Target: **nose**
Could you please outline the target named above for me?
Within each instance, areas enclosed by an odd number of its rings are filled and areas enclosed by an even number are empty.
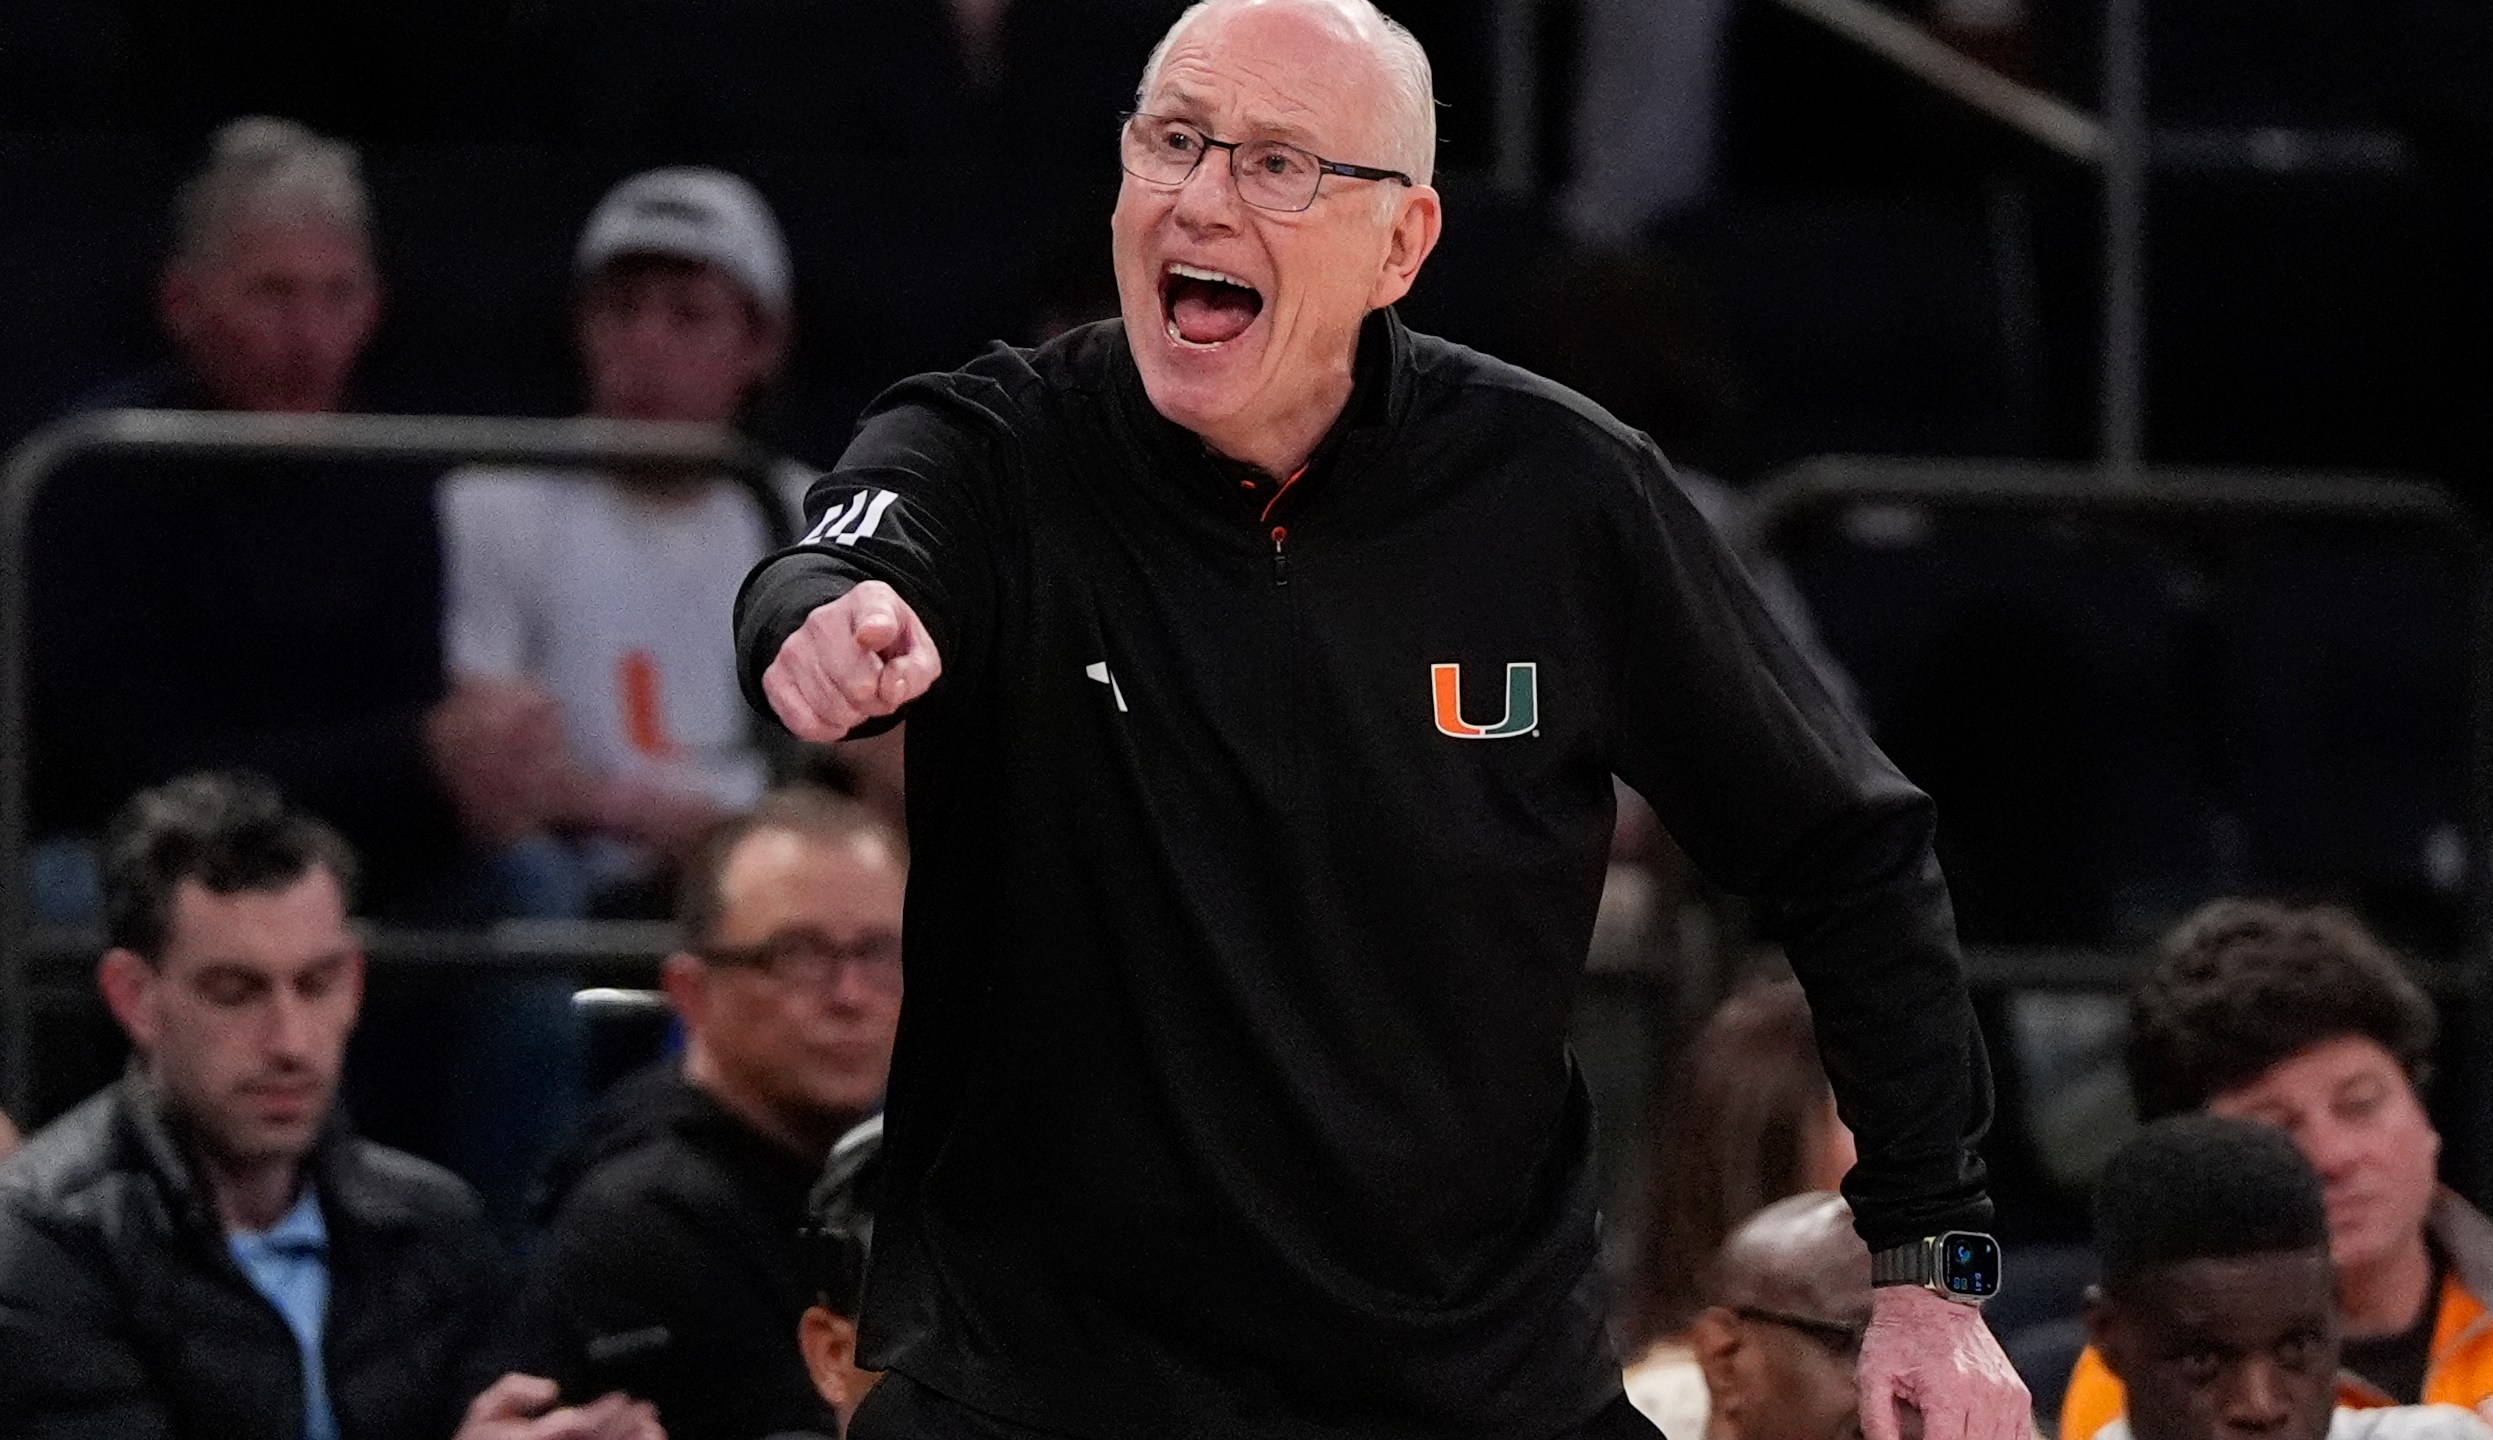
[[[876,986],[867,976],[867,966],[863,961],[851,960],[840,966],[832,983],[825,994],[829,1010],[843,1014],[862,1014],[872,1005]]]
[[[2228,1395],[2224,1413],[2225,1424],[2229,1432],[2248,1435],[2265,1435],[2282,1429],[2291,1418],[2289,1392],[2284,1377],[2274,1362],[2265,1358],[2254,1358],[2243,1365],[2234,1386]]]
[[[1235,230],[1243,200],[1238,196],[1231,166],[1233,151],[1208,149],[1192,175],[1179,187],[1174,214],[1175,221],[1193,237]]]
[[[304,1063],[309,1059],[316,1030],[313,1003],[282,989],[271,1005],[265,1036],[270,1058],[290,1063]]]
[[[637,352],[648,353],[661,349],[669,340],[669,320],[662,307],[655,305],[640,305],[627,312],[620,329],[621,337],[627,347]]]
[[[2361,1137],[2349,1128],[2324,1119],[2305,1125],[2296,1138],[2306,1157],[2325,1182],[2340,1179],[2355,1169],[2362,1159],[2364,1147]]]

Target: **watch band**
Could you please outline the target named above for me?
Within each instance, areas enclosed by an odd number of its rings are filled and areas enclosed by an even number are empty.
[[[1934,1259],[1937,1237],[1926,1237],[1872,1253],[1872,1286],[1879,1287],[1902,1284],[1929,1287],[1938,1278]]]

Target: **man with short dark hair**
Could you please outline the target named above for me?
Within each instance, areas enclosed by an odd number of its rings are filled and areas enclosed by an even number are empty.
[[[2266,1122],[2292,1137],[2324,1182],[2344,1355],[2339,1401],[2353,1407],[2442,1402],[2478,1407],[2493,1397],[2493,1224],[2435,1179],[2440,1141],[2420,1098],[2437,1032],[2433,1005],[2388,950],[2345,913],[2252,900],[2221,900],[2203,908],[2177,927],[2133,995],[2126,1068],[2142,1119],[2198,1110]],[[2080,1359],[2061,1413],[2065,1440],[2088,1440],[2122,1411],[2122,1390],[2099,1356],[2090,1352]]]
[[[274,789],[252,777],[192,776],[135,797],[111,828],[104,870],[108,950],[98,966],[100,988],[137,1052],[131,1074],[40,1132],[0,1172],[0,1432],[17,1438],[305,1436],[310,1440],[555,1440],[657,1440],[648,1409],[615,1395],[578,1409],[556,1409],[551,1385],[527,1375],[494,1380],[504,1270],[471,1191],[443,1170],[347,1134],[334,1111],[338,1075],[362,994],[363,951],[346,915],[356,865],[328,826],[285,807]]]
[[[2481,1440],[2493,1434],[2465,1410],[2451,1406],[2339,1409],[2334,1404],[2340,1344],[2329,1218],[2319,1177],[2290,1140],[2270,1126],[2209,1114],[2159,1120],[2131,1139],[2107,1166],[2096,1195],[2096,1237],[2104,1278],[2089,1298],[2088,1325],[2095,1350],[2132,1396],[2130,1414],[2097,1432],[2107,1440],[2224,1440],[2234,1436],[2298,1440]]]
[[[526,1306],[527,1358],[546,1372],[596,1390],[612,1384],[652,1403],[676,1440],[747,1440],[776,1431],[834,1431],[836,1419],[809,1379],[794,1340],[810,1299],[799,1238],[808,1196],[835,1142],[880,1106],[901,999],[900,940],[906,861],[900,839],[862,805],[823,792],[793,789],[776,792],[717,832],[684,875],[681,950],[666,961],[662,980],[688,1035],[684,1055],[620,1082],[553,1177],[551,1226],[536,1253]]]

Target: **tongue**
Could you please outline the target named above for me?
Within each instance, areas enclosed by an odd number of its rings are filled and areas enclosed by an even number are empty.
[[[1249,327],[1261,306],[1253,292],[1236,286],[1188,279],[1180,282],[1173,293],[1170,312],[1180,337],[1192,344],[1215,344],[1234,339]]]

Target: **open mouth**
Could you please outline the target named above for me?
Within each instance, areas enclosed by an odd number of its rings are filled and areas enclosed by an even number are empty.
[[[1161,292],[1168,333],[1178,344],[1209,349],[1236,339],[1248,329],[1263,307],[1263,296],[1247,282],[1225,272],[1174,262],[1164,268]]]

